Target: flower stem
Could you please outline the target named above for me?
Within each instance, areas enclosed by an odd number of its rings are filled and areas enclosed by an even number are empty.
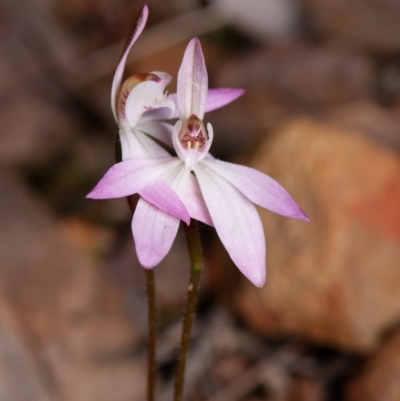
[[[157,325],[157,309],[156,305],[155,282],[153,269],[145,269],[145,281],[147,297],[148,315],[148,332],[147,355],[147,362],[148,366],[147,373],[147,401],[155,401],[156,378],[157,376],[156,353]],[[129,196],[127,199],[129,207],[133,215],[138,200],[138,196]]]
[[[153,269],[145,269],[145,277],[147,297],[148,307],[148,334],[147,357],[148,368],[147,375],[147,401],[154,401],[155,397],[156,379],[157,370],[156,363],[156,346],[157,324],[157,316],[156,303],[155,286],[154,273]]]
[[[185,226],[186,235],[191,264],[190,277],[187,292],[187,299],[184,314],[180,348],[177,367],[175,377],[175,384],[174,401],[182,401],[183,394],[185,369],[189,346],[194,315],[202,269],[203,267],[201,242],[199,235],[197,221],[192,220],[192,222],[189,226]]]

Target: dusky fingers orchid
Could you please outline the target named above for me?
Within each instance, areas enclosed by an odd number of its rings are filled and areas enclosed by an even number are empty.
[[[121,145],[122,160],[135,160],[148,158],[157,159],[170,155],[146,134],[162,139],[170,137],[171,133],[170,125],[158,120],[159,113],[151,115],[149,111],[162,108],[164,116],[172,116],[175,108],[174,101],[166,99],[164,92],[165,86],[170,82],[171,78],[169,74],[161,72],[143,73],[133,75],[122,83],[123,75],[128,55],[131,48],[144,29],[148,16],[148,7],[144,4],[125,44],[122,54],[114,75],[111,93],[111,106],[114,117],[119,127],[119,137]],[[186,208],[172,189],[161,179],[156,174],[156,179],[149,179],[153,175],[148,175],[146,185],[142,185],[130,191],[127,195],[131,195],[138,192],[144,199],[163,211],[189,222],[189,216]],[[108,179],[114,171],[110,170],[105,181],[99,183],[96,187],[88,196],[94,198],[115,197],[124,196],[113,187],[113,182]],[[134,166],[132,164],[131,168],[136,171]]]
[[[138,157],[156,157],[152,151],[152,146],[143,136],[148,135],[172,147],[171,136],[173,127],[162,120],[177,117],[176,106],[177,98],[176,94],[169,95],[163,91],[172,78],[168,73],[156,71],[149,73],[139,73],[130,77],[123,82],[123,75],[129,53],[132,47],[143,31],[148,17],[148,7],[144,4],[127,39],[119,62],[114,75],[111,93],[111,105],[114,117],[119,127],[123,159]],[[205,107],[208,112],[224,106],[241,96],[245,92],[241,89],[233,88],[220,88],[209,91]]]
[[[250,281],[259,286],[264,285],[266,274],[266,251],[264,234],[260,218],[253,203],[260,205],[285,216],[308,220],[305,214],[284,188],[271,178],[251,168],[224,162],[207,157],[213,138],[213,130],[210,123],[205,130],[203,121],[208,89],[208,78],[200,42],[195,38],[188,43],[178,75],[177,105],[179,116],[179,120],[174,127],[173,142],[176,152],[186,168],[193,172],[198,181],[202,195],[214,226],[221,240],[235,264]]]
[[[178,75],[178,88],[176,98],[179,119],[173,128],[172,141],[178,157],[173,157],[162,154],[157,160],[142,162],[126,160],[112,167],[91,194],[97,197],[112,197],[118,194],[123,195],[137,189],[147,179],[139,176],[146,170],[146,176],[154,179],[158,176],[174,190],[186,207],[191,217],[214,226],[221,240],[235,264],[249,280],[258,286],[262,286],[266,276],[266,248],[262,224],[254,204],[260,205],[284,216],[307,220],[307,216],[283,187],[270,177],[251,168],[217,160],[208,153],[213,139],[213,130],[211,124],[204,125],[203,120],[204,114],[207,109],[208,87],[208,78],[200,43],[196,37],[188,43]],[[166,255],[175,237],[180,220],[157,209],[141,198],[132,225],[139,261],[146,267],[153,267]],[[213,102],[222,102],[217,95]]]
[[[128,55],[133,45],[144,29],[148,16],[148,7],[144,5],[127,39],[113,79],[111,94],[111,106],[114,117],[119,127],[119,136],[121,147],[122,160],[128,163],[113,166],[88,196],[90,198],[101,199],[127,196],[138,192],[141,196],[133,217],[132,228],[140,262],[145,267],[152,267],[160,261],[169,250],[179,225],[179,218],[189,224],[188,208],[192,217],[212,225],[212,223],[199,191],[198,184],[191,176],[186,196],[187,209],[173,189],[180,188],[180,174],[173,178],[168,177],[168,185],[164,179],[168,175],[171,157],[168,152],[151,138],[155,138],[172,147],[172,126],[163,120],[176,116],[176,94],[170,95],[165,94],[164,90],[171,78],[169,74],[162,72],[141,73],[133,75],[123,82],[123,75]],[[221,107],[242,95],[244,91],[240,89],[222,88],[211,91],[207,104],[207,112]],[[145,228],[151,220],[155,226],[169,233],[161,247],[155,239],[149,238],[145,235],[154,236]],[[142,159],[159,159],[157,163],[143,168]],[[136,174],[143,175],[145,171],[145,181],[137,179]],[[146,222],[141,216],[148,216]],[[120,179],[122,185],[117,185]],[[164,238],[161,234],[158,238]]]
[[[135,23],[129,34],[113,78],[111,94],[111,106],[114,117],[119,127],[119,135],[122,160],[149,158],[162,158],[170,155],[151,138],[154,138],[172,147],[171,137],[172,133],[172,126],[163,120],[174,117],[176,113],[176,95],[167,96],[164,92],[166,85],[171,81],[171,76],[164,72],[138,73],[123,81],[123,75],[128,55],[133,45],[141,34],[146,24],[148,16],[148,7],[144,4]],[[139,193],[146,201],[155,206],[161,211],[171,214],[189,223],[189,216],[185,207],[172,189],[167,186],[162,179],[149,182],[147,187],[142,188]],[[242,95],[243,91],[239,89],[221,88],[211,93],[209,101],[209,111],[218,108]],[[100,196],[93,193],[89,196]]]

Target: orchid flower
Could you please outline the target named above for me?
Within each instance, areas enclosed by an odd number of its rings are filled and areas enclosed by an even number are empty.
[[[164,89],[171,79],[169,74],[162,72],[156,72],[135,74],[122,83],[124,71],[128,55],[133,45],[142,32],[146,24],[148,16],[148,7],[144,5],[127,39],[113,79],[111,94],[111,106],[114,117],[119,127],[119,137],[121,146],[122,160],[165,157],[170,155],[151,138],[157,139],[172,147],[172,126],[163,121],[163,119],[176,117],[176,95],[168,95],[164,93]],[[141,189],[139,193],[150,204],[189,223],[189,215],[185,207],[172,189],[168,187],[162,179],[157,178]],[[242,95],[244,91],[240,89],[222,88],[211,91],[207,104],[210,111],[223,106]]]
[[[111,105],[114,117],[119,127],[119,135],[122,151],[122,159],[150,157],[154,158],[159,157],[158,145],[147,136],[154,138],[172,147],[172,126],[163,120],[177,117],[176,104],[177,98],[176,94],[169,95],[164,92],[166,85],[171,81],[171,76],[164,72],[156,72],[135,74],[122,83],[124,71],[128,55],[132,47],[142,32],[146,24],[148,16],[148,7],[144,5],[127,39],[113,79],[111,94]],[[245,92],[241,89],[231,88],[221,88],[210,90],[206,102],[206,111],[211,111],[226,105],[239,97]]]
[[[176,113],[176,96],[164,94],[164,89],[171,79],[169,74],[162,72],[153,72],[145,74],[135,74],[122,83],[124,70],[129,52],[133,45],[144,29],[148,16],[148,9],[145,4],[140,12],[126,42],[113,79],[111,94],[111,106],[114,117],[119,127],[119,136],[122,154],[122,160],[165,157],[170,155],[150,137],[155,138],[171,146],[172,125],[159,120],[174,117]],[[174,215],[188,223],[190,218],[186,208],[172,189],[160,177],[146,183],[148,184],[141,188],[140,193],[141,197],[154,206],[168,214]],[[211,110],[222,106],[240,96],[243,92],[242,90],[225,88],[215,92],[211,95],[208,103]]]
[[[307,220],[307,216],[283,187],[270,177],[251,168],[214,159],[208,152],[213,141],[213,130],[211,124],[204,125],[203,121],[208,93],[208,78],[200,42],[195,38],[188,43],[178,75],[177,106],[179,118],[173,129],[172,142],[178,157],[167,156],[154,159],[126,160],[113,166],[88,196],[94,198],[109,198],[126,196],[138,191],[139,187],[150,177],[160,177],[177,193],[189,212],[190,216],[214,227],[233,261],[245,276],[257,286],[263,286],[266,276],[266,248],[262,224],[254,203],[284,216]],[[159,263],[169,250],[176,235],[180,219],[161,211],[156,212],[155,207],[142,200],[138,204],[132,224],[132,228],[139,260],[144,267],[150,268]]]
[[[136,74],[127,79],[123,83],[123,75],[128,55],[133,45],[144,29],[148,16],[148,7],[144,5],[127,39],[119,62],[114,75],[111,93],[111,106],[114,117],[119,127],[119,137],[121,146],[122,160],[151,158],[153,159],[169,157],[169,153],[151,138],[155,138],[168,145],[172,148],[172,126],[161,120],[176,117],[176,94],[168,96],[163,91],[172,78],[169,74],[162,72],[156,72]],[[140,213],[146,215],[148,223],[153,219],[160,224],[161,228],[170,226],[171,215],[183,220],[188,224],[190,217],[185,206],[173,190],[157,175],[150,174],[142,176],[146,179],[134,190],[127,195],[137,192],[141,195],[138,206],[139,210],[134,214],[133,219],[139,220]],[[243,89],[222,88],[211,90],[206,104],[209,111],[219,108],[232,101],[243,94]],[[198,205],[197,189],[196,185],[191,185],[194,193],[187,197],[193,201],[189,203],[192,216],[200,218],[202,207]],[[158,247],[158,252],[153,252],[153,261],[160,261],[169,249],[169,245]],[[140,161],[132,162],[139,170],[142,166]],[[146,265],[156,263],[147,261]],[[177,223],[172,226],[177,227]]]
[[[169,115],[174,114],[175,105],[172,100],[168,101],[163,93],[165,86],[169,83],[171,78],[169,74],[158,72],[146,74],[136,74],[129,78],[122,84],[123,74],[128,54],[132,46],[142,32],[146,23],[148,15],[148,8],[144,5],[134,25],[126,42],[113,79],[111,94],[111,106],[114,117],[119,127],[119,138],[121,143],[122,159],[125,160],[135,158],[153,158],[162,157],[169,154],[167,152],[147,136],[144,131],[151,135],[165,137],[170,136],[170,126],[162,122],[153,123],[152,118],[142,116],[146,111],[162,107],[164,111],[170,109]],[[138,191],[143,198],[152,205],[189,223],[190,218],[186,208],[177,195],[161,178],[149,175]]]

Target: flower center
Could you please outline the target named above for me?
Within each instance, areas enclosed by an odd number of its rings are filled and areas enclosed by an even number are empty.
[[[185,121],[178,136],[179,141],[181,145],[184,149],[197,151],[201,151],[203,150],[208,139],[207,133],[203,123],[197,116],[193,114]]]

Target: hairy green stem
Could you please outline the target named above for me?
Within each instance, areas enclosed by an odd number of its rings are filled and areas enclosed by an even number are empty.
[[[145,269],[145,281],[147,298],[148,316],[148,330],[147,353],[147,401],[155,401],[156,383],[157,374],[156,353],[157,331],[157,309],[156,305],[155,282],[153,269]],[[127,199],[129,207],[133,215],[138,200],[138,196],[129,196]]]
[[[192,220],[192,223],[187,227],[185,226],[186,235],[191,264],[190,277],[187,292],[187,299],[184,314],[180,348],[177,367],[175,375],[174,401],[182,401],[184,386],[184,380],[186,363],[191,335],[192,328],[200,280],[203,267],[201,242],[199,235],[197,221]]]
[[[156,360],[156,347],[157,325],[157,314],[156,303],[155,286],[154,273],[153,269],[145,269],[145,277],[147,297],[148,313],[148,333],[147,356],[148,369],[147,372],[147,401],[154,401],[155,397],[157,371]]]

